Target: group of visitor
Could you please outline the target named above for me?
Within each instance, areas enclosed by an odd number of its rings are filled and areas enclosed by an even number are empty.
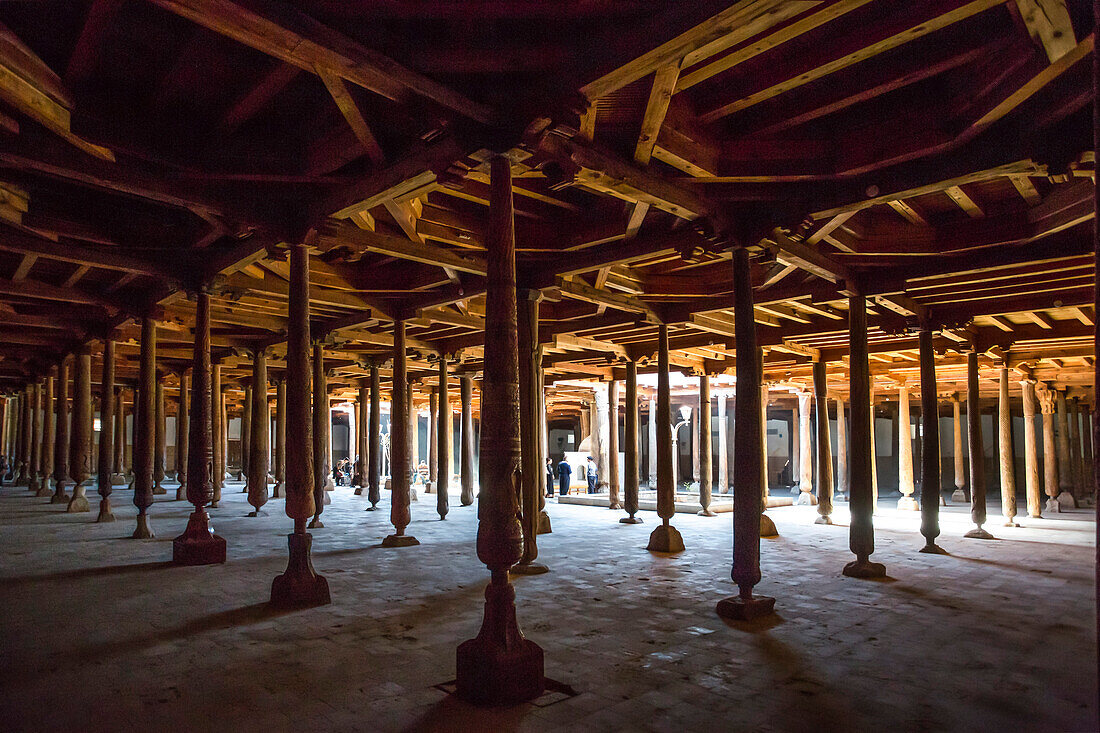
[[[547,497],[553,497],[553,487],[556,476],[560,497],[568,494],[573,468],[564,456],[555,469],[552,459],[547,458],[545,469],[546,473]],[[598,475],[595,460],[588,455],[586,466],[587,494],[597,493]]]

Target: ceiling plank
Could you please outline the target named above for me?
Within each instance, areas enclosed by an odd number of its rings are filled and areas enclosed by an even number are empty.
[[[342,78],[324,68],[318,67],[316,72],[320,78],[369,158],[377,167],[385,164],[385,156],[378,142],[349,91]]]

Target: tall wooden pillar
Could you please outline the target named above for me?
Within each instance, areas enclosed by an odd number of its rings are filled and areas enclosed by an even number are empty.
[[[177,473],[176,478],[178,483],[176,501],[187,500],[187,487],[189,466],[190,436],[191,381],[185,369],[181,370],[179,376],[180,393],[178,402],[176,426],[176,457]]]
[[[411,520],[410,509],[410,473],[408,469],[408,422],[411,416],[409,410],[406,341],[406,325],[403,319],[394,320],[394,341],[391,400],[390,442],[391,506],[390,519],[395,531],[383,539],[382,546],[387,547],[405,547],[419,544],[418,539],[404,533]]]
[[[163,381],[158,373],[155,391],[155,420],[154,484],[153,491],[154,495],[163,495],[167,493],[163,485],[165,476],[166,440],[166,418],[165,401]]]
[[[32,468],[31,464],[33,436],[33,388],[32,384],[26,384],[20,397],[21,417],[18,436],[19,452],[19,472],[15,483],[30,485]]]
[[[381,441],[381,386],[379,365],[373,361],[370,366],[369,389],[369,417],[366,417],[367,401],[362,401],[364,396],[362,382],[360,386],[360,399],[363,406],[365,418],[368,422],[363,431],[364,442],[361,448],[366,454],[364,459],[368,469],[367,476],[368,498],[371,503],[370,511],[374,511],[380,499],[382,458]]]
[[[125,415],[124,392],[121,387],[116,386],[114,394],[114,433],[113,444],[112,479],[114,483],[120,484],[124,482],[125,466],[124,460],[125,448]]]
[[[1043,383],[1036,383],[1036,393],[1039,400],[1042,415],[1044,484],[1047,497],[1046,510],[1050,512],[1060,512],[1062,507],[1060,496],[1059,466],[1057,460],[1057,451],[1054,426],[1054,422],[1056,407],[1056,400],[1053,390]]]
[[[657,437],[657,510],[662,522],[651,534],[647,548],[651,551],[670,553],[682,552],[685,548],[681,535],[669,521],[675,513],[675,494],[672,447],[669,366],[668,326],[662,322],[658,327],[658,372],[656,433]]]
[[[185,531],[173,540],[173,562],[182,565],[199,565],[221,563],[226,560],[226,541],[212,532],[205,507],[213,501],[215,496],[213,477],[213,445],[215,438],[213,427],[213,416],[218,403],[213,400],[213,376],[211,362],[210,292],[203,288],[197,295],[195,330],[192,359],[192,379],[190,400],[194,413],[188,418],[187,469],[186,498],[193,506]],[[181,379],[181,391],[185,385]]]
[[[240,474],[239,478],[245,480],[245,485],[242,489],[242,493],[247,493],[247,479],[249,462],[251,457],[251,436],[252,416],[251,401],[252,387],[250,381],[243,384],[243,403],[241,421],[241,432],[240,436],[241,456]]]
[[[730,491],[729,476],[729,458],[728,429],[726,403],[726,396],[725,392],[719,392],[715,397],[717,405],[718,431],[718,464],[717,487],[718,492],[726,495]]]
[[[429,486],[427,492],[434,491],[439,479],[438,463],[439,447],[439,432],[438,428],[439,418],[438,388],[429,388],[428,448]]]
[[[769,386],[763,381],[763,358],[759,359],[760,371],[759,379],[760,389],[760,419],[758,424],[761,432],[760,447],[762,472],[760,489],[761,493],[760,536],[769,538],[778,536],[778,532],[772,520],[766,513],[769,496],[768,453],[767,448],[767,429],[769,394]]]
[[[38,493],[39,497],[51,497],[53,492],[50,481],[53,469],[56,434],[55,396],[56,382],[54,374],[57,367],[53,367],[45,382],[45,393],[43,409],[43,415],[44,427],[42,443],[43,453],[41,463],[41,486]],[[3,417],[2,410],[0,410],[0,433],[2,433]]]
[[[539,474],[545,471],[539,463],[539,425],[538,392],[541,387],[538,352],[538,291],[522,289],[516,295],[517,327],[517,354],[520,440],[520,493],[519,500],[522,528],[522,555],[510,572],[521,574],[538,574],[547,572],[547,567],[535,561],[538,556],[537,537],[539,524],[540,500]]]
[[[515,246],[510,163],[505,157],[495,157],[491,160],[489,221],[486,234],[487,282],[485,330],[485,367],[481,406],[482,422],[480,441],[481,470],[477,556],[491,571],[482,626],[478,636],[461,644],[456,652],[457,695],[473,703],[502,705],[522,702],[539,696],[544,689],[543,654],[538,644],[524,638],[516,619],[515,592],[507,573],[522,555],[522,530],[517,518],[516,479],[521,459],[519,371],[515,269]]]
[[[1071,492],[1076,502],[1081,490],[1082,483],[1080,429],[1077,401],[1076,397],[1066,396],[1066,402],[1068,426],[1069,457],[1072,476]]]
[[[276,380],[276,396],[274,450],[274,484],[272,492],[272,498],[281,498],[285,496],[286,473],[287,408],[287,393],[285,376],[280,375]]]
[[[91,357],[89,345],[83,345],[75,358],[75,370],[72,424],[72,432],[69,455],[69,472],[74,482],[73,495],[67,507],[67,512],[86,512],[91,509],[84,492],[91,476],[92,409],[91,388]]]
[[[418,435],[418,416],[415,406],[415,392],[412,379],[406,391],[407,415],[407,454],[406,469],[410,477],[410,501],[417,501],[416,492],[412,487],[418,472],[418,447],[417,443]]]
[[[41,486],[40,470],[41,456],[42,416],[42,383],[39,377],[34,382],[28,385],[29,402],[31,419],[30,440],[28,479],[28,489],[36,494]]]
[[[813,435],[811,421],[811,404],[812,394],[808,391],[801,391],[798,395],[798,418],[799,452],[797,464],[799,475],[799,485],[800,493],[795,503],[799,505],[815,505],[813,463],[813,451],[812,447]]]
[[[101,429],[99,439],[98,472],[98,491],[101,497],[97,522],[113,522],[115,518],[111,510],[110,496],[113,488],[112,477],[113,452],[112,448],[115,387],[114,383],[115,373],[115,342],[108,338],[103,344],[100,409]]]
[[[639,446],[639,428],[638,413],[639,407],[637,389],[637,363],[629,359],[626,364],[626,397],[624,461],[625,465],[624,486],[624,509],[629,515],[620,519],[620,523],[629,524],[640,524],[644,520],[635,516],[639,508],[639,462],[638,458]]]
[[[862,293],[849,296],[849,337],[850,341],[849,390],[851,398],[851,424],[850,549],[857,558],[844,567],[843,574],[851,577],[864,578],[885,577],[885,568],[883,564],[870,561],[870,555],[874,553],[873,506],[873,470],[872,453],[874,449],[871,432],[873,428],[872,418],[867,339],[866,300]]]
[[[902,495],[897,504],[897,509],[915,511],[919,509],[916,500],[912,497],[915,490],[909,395],[908,386],[903,384],[899,388],[898,432],[899,488]]]
[[[1076,502],[1073,493],[1074,484],[1073,467],[1070,446],[1070,436],[1066,389],[1054,389],[1055,397],[1055,430],[1056,450],[1059,479],[1059,500],[1064,507],[1076,508]]]
[[[986,493],[984,467],[984,451],[981,427],[981,405],[980,401],[977,350],[971,349],[967,354],[968,373],[967,394],[967,411],[971,485],[971,517],[976,527],[963,537],[982,539],[993,539],[992,535],[982,528],[987,520]]]
[[[331,422],[323,345],[319,342],[315,342],[312,347],[312,385],[313,389],[311,414],[312,420],[313,456],[313,487],[314,513],[308,528],[325,528],[320,519],[327,496],[325,490],[327,480],[331,474],[329,447],[329,433]]]
[[[947,554],[935,541],[940,534],[939,518],[941,473],[938,397],[933,342],[933,330],[926,324],[922,324],[919,339],[919,349],[922,429],[924,449],[922,453],[921,530],[926,542],[920,552],[930,554]]]
[[[474,499],[474,428],[472,398],[473,392],[473,377],[463,375],[460,382],[461,404],[462,413],[461,422],[461,491],[460,501],[462,506],[468,506],[472,504]]]
[[[68,458],[70,434],[68,395],[69,371],[67,357],[62,357],[58,362],[58,368],[55,441],[53,473],[54,483],[54,491],[50,504],[68,504],[69,498],[64,489],[64,484],[69,480],[68,471]]]
[[[307,521],[315,514],[313,486],[314,482],[311,401],[309,297],[309,253],[306,244],[290,244],[290,271],[287,330],[287,364],[285,384],[286,404],[286,439],[293,446],[294,459],[285,463],[285,513],[293,522],[293,531],[288,537],[289,556],[287,570],[272,581],[270,601],[272,606],[283,608],[323,605],[331,602],[327,580],[314,572],[311,560],[312,536],[306,530]]]
[[[225,462],[224,443],[222,439],[224,427],[224,420],[222,392],[222,366],[215,363],[212,367],[211,388],[210,394],[212,415],[212,461],[213,473],[212,478],[213,498],[209,506],[216,509],[220,503],[225,474]]]
[[[1042,510],[1042,492],[1039,473],[1035,417],[1036,399],[1035,381],[1030,379],[1021,380],[1024,427],[1025,471],[1025,486],[1028,515],[1032,518],[1040,518]]]
[[[762,578],[760,563],[761,518],[764,507],[763,495],[764,469],[762,386],[762,356],[755,330],[751,271],[747,251],[739,247],[733,251],[734,323],[736,355],[736,386],[734,437],[736,454],[734,465],[734,491],[737,510],[733,514],[734,527],[731,578],[738,585],[739,595],[718,601],[716,611],[720,617],[738,620],[748,620],[773,613],[776,599],[765,596],[755,596],[752,591]]]
[[[268,501],[268,495],[270,424],[270,411],[268,397],[267,353],[265,349],[257,349],[253,355],[251,418],[253,428],[250,434],[250,456],[247,479],[248,502],[254,509],[248,515],[253,517],[262,515],[261,509]]]
[[[142,319],[139,377],[139,386],[136,392],[137,402],[134,412],[133,446],[134,476],[134,503],[138,510],[137,522],[133,539],[149,539],[155,536],[148,522],[148,509],[153,503],[153,459],[155,436],[156,348],[156,323],[152,317],[147,316]]]
[[[437,510],[441,520],[445,519],[449,509],[449,488],[453,467],[451,459],[453,440],[453,414],[450,403],[449,379],[446,355],[440,353],[438,365],[438,414],[436,427],[437,439],[437,482],[435,486],[437,494],[436,498]],[[410,411],[410,423],[414,416]]]
[[[129,432],[129,439],[125,438],[126,431],[124,426],[124,448],[123,452],[124,456],[124,478],[132,483],[134,479],[134,473],[133,450],[136,432],[136,418],[138,397],[136,388],[129,390],[129,412],[131,425]],[[125,400],[123,402],[119,404],[125,404]]]
[[[814,405],[816,424],[817,489],[818,515],[815,524],[832,524],[831,516],[833,509],[833,474],[826,366],[824,361],[818,359],[813,362],[812,369],[814,388]]]
[[[710,377],[705,373],[699,376],[699,415],[698,426],[699,468],[698,475],[700,504],[701,508],[696,514],[703,516],[716,516],[710,508],[713,495],[712,440],[712,427]]]
[[[1009,392],[1008,365],[1002,362],[999,368],[998,445],[1001,503],[1005,526],[1012,527],[1020,526],[1014,521],[1017,513],[1016,502],[1016,487],[1011,422],[1012,418],[1010,405]]]
[[[956,488],[951,497],[952,501],[963,502],[967,501],[965,470],[963,451],[961,405],[960,396],[956,393],[951,395],[951,400],[953,411],[953,450],[954,484]]]
[[[368,415],[373,415],[373,411],[368,409],[372,396],[370,390],[371,381],[369,377],[360,377],[357,383],[358,387],[356,405],[356,425],[355,446],[353,450],[353,469],[355,473],[352,480],[356,487],[354,495],[362,495],[368,486],[370,473],[368,466],[370,461],[374,460],[374,454],[376,450],[375,443],[370,440],[367,428]],[[372,361],[370,367],[372,376],[375,368]]]
[[[657,483],[657,409],[655,397],[651,394],[648,400],[647,449],[647,461],[648,465],[647,484],[649,489],[656,489]]]
[[[846,502],[850,493],[850,481],[849,454],[847,434],[848,425],[844,400],[837,398],[836,402],[837,422],[837,491]]]
[[[621,480],[620,475],[619,452],[619,406],[620,400],[618,380],[611,380],[608,384],[608,443],[607,447],[608,473],[609,508],[613,510],[621,510],[620,491]],[[541,374],[538,385],[538,394],[542,392]],[[544,475],[541,464],[539,474]]]

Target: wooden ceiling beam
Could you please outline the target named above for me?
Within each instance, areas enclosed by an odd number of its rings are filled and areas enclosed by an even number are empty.
[[[457,253],[449,249],[424,242],[417,242],[376,232],[367,231],[353,225],[331,220],[322,229],[317,239],[317,244],[323,252],[346,248],[355,253],[372,252],[408,260],[483,276],[487,275],[487,265],[483,259]]]
[[[385,162],[385,156],[371,129],[354,99],[349,91],[342,78],[324,68],[318,67],[316,72],[369,158],[375,166],[382,166]]]

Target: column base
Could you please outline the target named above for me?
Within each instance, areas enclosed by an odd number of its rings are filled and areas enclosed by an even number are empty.
[[[327,579],[316,574],[312,566],[311,557],[312,536],[307,533],[288,535],[289,557],[287,569],[283,574],[276,577],[272,583],[270,605],[276,608],[303,608],[330,604],[331,600]]]
[[[550,569],[545,565],[538,563],[530,562],[532,563],[519,563],[510,568],[509,572],[514,575],[537,575],[547,573]]]
[[[812,493],[806,492],[801,492],[793,504],[801,506],[812,505],[817,505],[817,500]]]
[[[997,539],[986,530],[979,526],[974,529],[969,531],[963,535],[966,538],[980,539],[987,540]]]
[[[156,537],[149,524],[147,514],[139,514],[137,517],[137,525],[134,532],[130,537],[134,539],[152,539]]]
[[[393,548],[415,546],[421,544],[414,536],[393,534],[385,537],[381,543],[382,547]]]
[[[1062,511],[1062,506],[1059,501],[1055,498],[1052,497],[1047,499],[1046,504],[1045,502],[1044,510],[1049,513],[1058,513]]]
[[[540,510],[538,520],[537,534],[547,534],[552,533],[551,519],[545,510]]]
[[[953,501],[967,504],[968,500],[965,492],[961,489],[956,488],[952,494],[951,499]]]
[[[740,621],[748,621],[774,614],[775,598],[763,596],[754,596],[748,599],[737,596],[733,596],[720,600],[716,606],[716,612],[719,617],[726,619]]]
[[[271,497],[274,498],[284,498],[284,486],[283,482],[277,482],[273,487]]]
[[[767,515],[762,513],[760,519],[760,536],[763,538],[771,538],[780,536],[773,521]]]
[[[44,480],[41,484],[37,492],[36,493],[36,497],[45,498],[53,496],[53,490],[49,486],[49,482]]]
[[[686,549],[680,533],[670,524],[662,524],[655,528],[651,535],[646,549],[650,551],[669,553],[677,553],[682,552]]]
[[[320,528],[325,528],[325,526],[321,520],[315,516],[309,523],[307,526],[311,529]]]
[[[886,576],[885,564],[872,562],[867,559],[857,559],[845,565],[843,569],[842,574],[849,577],[864,579],[882,578]]]
[[[929,542],[917,552],[928,554],[948,555],[948,552],[933,542]]]
[[[1073,509],[1078,508],[1078,504],[1074,496],[1066,491],[1062,491],[1056,498],[1063,509]]]
[[[153,495],[167,495],[167,489],[159,484],[155,484],[152,491]]]
[[[815,520],[814,524],[821,525],[832,525],[834,524],[830,516],[824,515],[819,515]]]
[[[40,480],[36,477],[31,477],[28,482],[28,491],[37,493],[41,486]]]
[[[262,517],[269,516],[268,513],[259,509],[255,509],[246,515],[248,517]]]
[[[1014,517],[1006,520],[1003,525],[1004,527],[1018,528],[1022,526],[1015,521]]]
[[[897,509],[907,511],[919,511],[919,506],[917,501],[910,495],[900,497],[897,504]]]
[[[473,497],[463,495],[460,499],[461,506],[471,506],[473,503]]]
[[[71,499],[70,495],[66,494],[60,486],[59,486],[52,495],[49,504],[68,504]]]
[[[85,494],[85,487],[81,484],[74,486],[74,491],[66,509],[66,513],[81,513],[90,511],[90,506]]]
[[[626,517],[620,518],[619,522],[625,524],[643,524],[644,522],[641,518],[634,516],[630,516]]]
[[[186,500],[186,487],[185,483],[181,483],[177,489],[174,501],[181,501]]]
[[[201,507],[190,515],[185,532],[173,540],[173,564],[194,566],[225,563],[227,544],[225,539],[214,534],[208,523],[209,516]]]
[[[377,510],[377,506],[376,505],[372,505],[372,506],[366,508],[365,511],[375,511]]]
[[[363,489],[360,485],[360,487],[356,487],[352,495],[359,496],[363,495]]]
[[[109,498],[102,498],[99,507],[99,511],[96,522],[99,523],[103,523],[114,522],[116,519],[111,510],[111,504]]]
[[[696,512],[697,516],[712,517],[717,516],[717,514],[709,509],[709,507],[705,507]]]

